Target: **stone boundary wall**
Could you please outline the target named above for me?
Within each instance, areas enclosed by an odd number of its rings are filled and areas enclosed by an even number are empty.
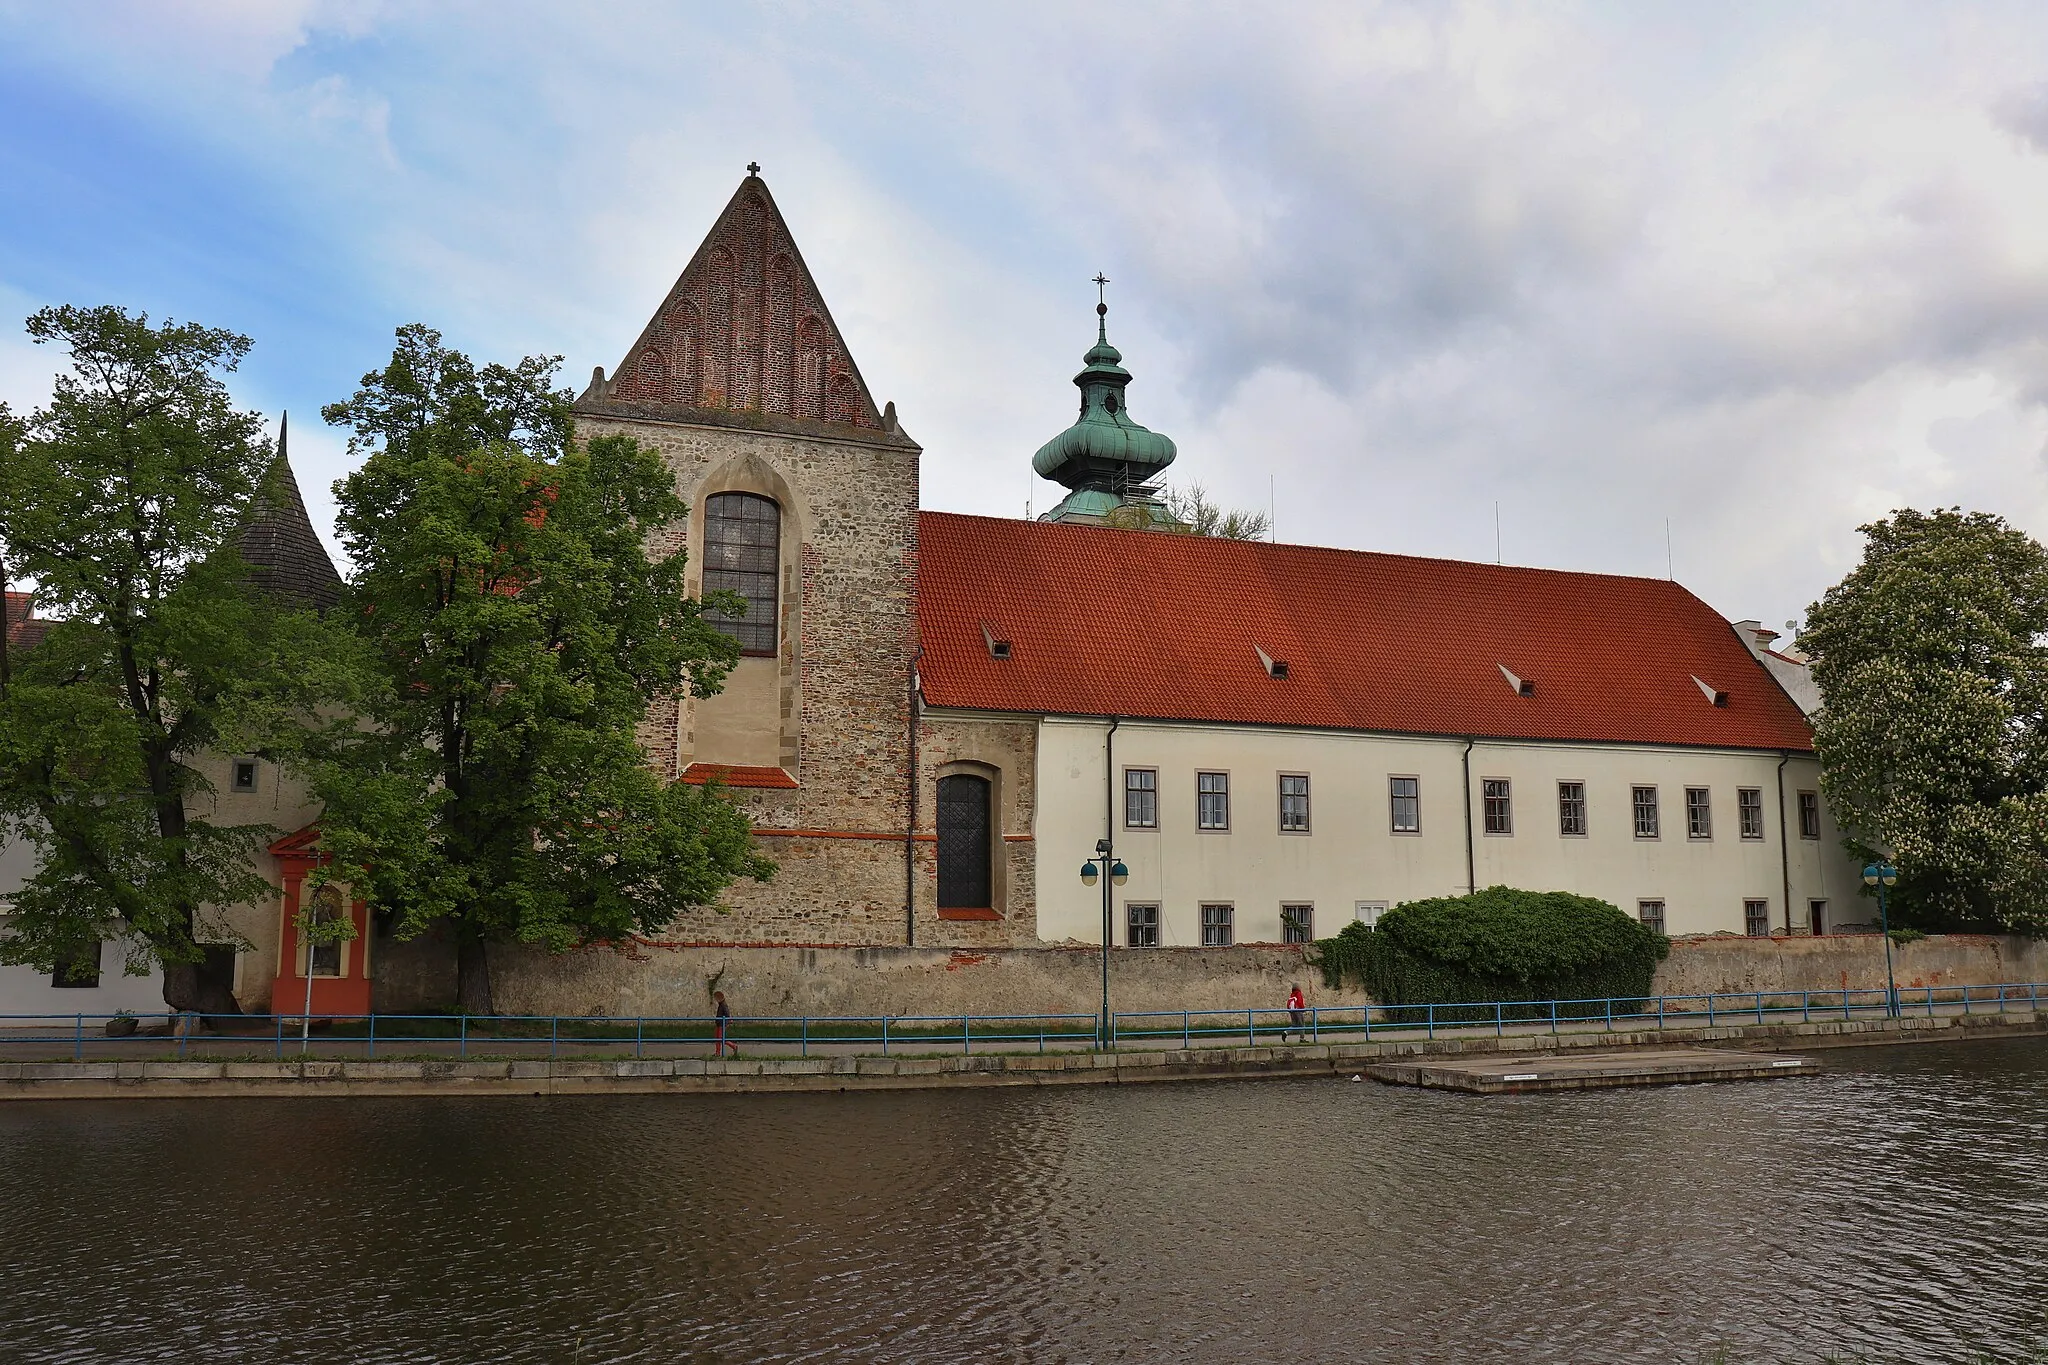
[[[1659,967],[1652,989],[1667,996],[1715,993],[1883,990],[1886,983],[1884,938],[1875,934],[1760,939],[1723,935],[1674,940],[1670,957]],[[1893,968],[1900,990],[2048,981],[2048,941],[1992,935],[1939,935],[1893,947]]]
[[[1684,1028],[1630,1032],[1459,1038],[1327,1045],[940,1057],[853,1056],[746,1060],[367,1061],[0,1063],[0,1101],[42,1099],[553,1095],[643,1093],[677,1094],[1135,1083],[1182,1080],[1344,1076],[1371,1062],[1426,1056],[1474,1056],[1668,1048],[1686,1044],[1804,1050],[1894,1044],[2048,1036],[2048,1011],[1986,1015]]]
[[[708,1012],[712,990],[723,989],[736,1010],[748,1015],[1095,1014],[1100,1004],[1100,950],[1089,946],[972,949],[881,946],[687,943],[583,950],[560,957],[508,947],[492,950],[497,1007],[505,1013],[630,1016],[698,1015]],[[1111,949],[1112,1005],[1119,1011],[1280,1007],[1291,984],[1300,982],[1311,1004],[1326,1007],[1367,1003],[1357,989],[1330,990],[1297,946],[1247,945],[1229,949]],[[1683,995],[1883,989],[1885,975],[1883,939],[1873,934],[1761,939],[1727,936],[1679,939],[1654,979],[1655,994]],[[2048,941],[2001,936],[1946,935],[1894,947],[1894,963],[1901,989],[2048,981]],[[375,1009],[396,1014],[450,1008],[455,990],[453,947],[432,937],[405,945],[380,940],[375,961]]]
[[[522,950],[496,950],[493,959],[497,1007],[507,1013],[629,1016],[698,1015],[709,1011],[712,990],[722,990],[742,1015],[1094,1014],[1100,1006],[1100,953],[1092,946],[1001,949],[685,944],[584,950],[561,958]],[[1228,949],[1111,949],[1111,1002],[1118,1012],[1279,1008],[1293,983],[1301,983],[1310,1004],[1327,1007],[1368,1003],[1357,988],[1329,989],[1298,946],[1249,945]],[[1655,994],[1678,995],[1883,989],[1885,978],[1883,939],[1869,934],[1762,939],[1728,936],[1679,939],[1653,981]],[[1901,989],[2048,981],[2048,942],[1996,936],[1949,935],[1894,947],[1895,968]],[[378,1000],[380,1010],[435,1004],[417,979],[407,1001]],[[452,960],[447,969],[442,1005],[453,999]]]
[[[630,951],[588,950],[564,958],[510,952],[494,955],[494,994],[500,1010],[510,1013],[629,1016],[702,1015],[710,1009],[711,991],[722,990],[739,1015],[869,1016],[1097,1014],[1101,998],[1101,957],[1099,948],[978,949],[760,946],[641,946]],[[1368,1003],[1357,989],[1328,990],[1299,947],[1272,945],[1229,949],[1111,949],[1111,1004],[1118,1012],[1283,1008],[1290,986],[1299,982],[1312,1003],[1328,1006]]]

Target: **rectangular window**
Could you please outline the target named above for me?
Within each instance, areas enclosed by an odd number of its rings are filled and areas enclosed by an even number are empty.
[[[1812,791],[1802,791],[1797,794],[1799,827],[1801,836],[1808,839],[1820,839],[1820,814],[1818,794]]]
[[[1639,839],[1655,839],[1659,837],[1659,812],[1657,787],[1653,786],[1635,786],[1632,790],[1633,823],[1635,837]]]
[[[1294,774],[1282,774],[1279,778],[1279,802],[1280,828],[1282,832],[1308,833],[1310,828],[1309,781],[1308,775]]]
[[[1578,837],[1587,835],[1587,820],[1585,783],[1576,781],[1563,781],[1558,784],[1559,828],[1561,836]]]
[[[1355,903],[1354,920],[1369,927],[1376,926],[1378,919],[1390,906],[1390,902],[1380,901],[1360,901]]]
[[[1659,899],[1639,901],[1639,919],[1642,924],[1659,933],[1663,933],[1665,928],[1665,903]]]
[[[1508,779],[1482,779],[1484,832],[1490,835],[1507,835],[1512,833],[1512,821],[1510,783]]]
[[[1281,905],[1282,940],[1288,944],[1306,944],[1313,941],[1313,905],[1308,903],[1291,903]]]
[[[51,979],[51,986],[58,988],[91,988],[100,985],[101,942],[95,939],[57,961]]]
[[[1688,838],[1696,840],[1710,839],[1712,835],[1710,793],[1708,788],[1688,787],[1685,791]]]
[[[1231,946],[1234,940],[1234,908],[1228,904],[1202,904],[1201,909],[1202,946],[1207,947]]]
[[[1765,836],[1764,815],[1761,789],[1745,789],[1737,789],[1740,837],[1746,840],[1762,840]]]
[[[1391,828],[1393,833],[1419,833],[1419,778],[1395,776],[1389,779],[1391,818]]]
[[[1156,828],[1158,815],[1157,806],[1157,770],[1132,767],[1125,772],[1125,823],[1128,828]]]
[[[1230,826],[1228,774],[1219,772],[1200,772],[1198,776],[1198,826],[1204,830],[1228,830]]]
[[[1127,904],[1127,946],[1134,948],[1159,947],[1160,911],[1157,904],[1135,904]]]
[[[254,759],[236,759],[232,761],[231,775],[231,790],[240,793],[254,793],[257,789],[257,765]]]
[[[1770,933],[1768,904],[1766,900],[1752,899],[1744,901],[1745,923],[1745,932],[1749,937],[1768,937]]]

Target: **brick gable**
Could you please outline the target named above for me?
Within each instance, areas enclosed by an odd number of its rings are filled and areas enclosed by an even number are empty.
[[[610,381],[597,376],[581,401],[585,408],[617,405],[638,415],[674,419],[704,412],[746,413],[880,431],[886,426],[764,181],[751,173],[742,183]]]

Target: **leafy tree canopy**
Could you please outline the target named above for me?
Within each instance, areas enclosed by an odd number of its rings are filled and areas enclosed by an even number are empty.
[[[35,648],[0,657],[0,835],[29,841],[40,868],[13,899],[0,959],[49,969],[109,937],[124,943],[132,969],[162,964],[167,1004],[212,1013],[234,1013],[231,954],[207,954],[206,943],[234,940],[220,909],[271,895],[252,858],[271,829],[218,822],[207,814],[210,786],[195,761],[205,751],[268,752],[288,739],[308,705],[320,635],[316,618],[257,592],[232,540],[262,491],[272,456],[257,413],[236,410],[223,381],[251,346],[247,337],[190,324],[151,325],[146,316],[108,307],[43,309],[27,321],[32,339],[68,350],[72,366],[57,378],[52,402],[26,419],[0,418],[0,579],[27,579],[36,608],[56,622]]]
[[[1264,539],[1272,526],[1267,513],[1244,510],[1226,511],[1212,501],[1202,485],[1193,484],[1182,487],[1166,487],[1157,503],[1133,502],[1116,507],[1104,519],[1105,524],[1119,529],[1160,531],[1169,533],[1248,541]]]
[[[390,364],[323,416],[347,428],[363,465],[340,486],[339,532],[357,568],[343,610],[365,648],[350,724],[329,731],[313,768],[334,868],[406,938],[445,922],[457,939],[461,1008],[491,1013],[488,944],[511,941],[557,950],[659,929],[685,908],[709,903],[737,877],[767,878],[773,865],[753,851],[747,818],[719,792],[660,780],[635,735],[652,699],[686,685],[699,695],[717,691],[739,651],[685,592],[684,554],[649,555],[649,533],[685,516],[661,458],[624,436],[574,440],[568,393],[554,389],[555,359],[478,367],[425,326],[402,327]]]
[[[1811,655],[1824,706],[1814,726],[1824,792],[1855,856],[1868,860],[1887,852],[1900,869],[1893,919],[1922,929],[1995,928],[2048,931],[2048,725],[2048,550],[1997,516],[1951,508],[1927,513],[1906,509],[1860,529],[1867,539],[1862,563],[1810,610],[1798,644]]]

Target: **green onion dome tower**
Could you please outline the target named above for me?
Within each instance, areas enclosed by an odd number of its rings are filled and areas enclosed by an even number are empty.
[[[1121,366],[1121,354],[1106,338],[1106,301],[1098,301],[1098,340],[1084,355],[1084,369],[1072,379],[1081,392],[1081,408],[1076,423],[1041,446],[1033,458],[1034,472],[1073,491],[1039,520],[1111,523],[1136,529],[1173,525],[1152,482],[1176,459],[1175,442],[1132,421],[1124,396],[1133,376]],[[1098,275],[1098,288],[1108,281]]]

